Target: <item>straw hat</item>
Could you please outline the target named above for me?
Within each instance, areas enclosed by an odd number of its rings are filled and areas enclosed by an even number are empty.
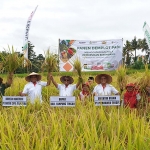
[[[33,72],[31,73],[27,76],[25,78],[26,81],[30,82],[30,77],[33,76],[37,76],[37,81],[40,81],[41,79],[41,75],[40,75],[37,73]]]
[[[131,83],[130,83],[126,85],[126,89],[128,87],[135,87],[135,84]]]
[[[74,81],[72,77],[70,76],[62,76],[60,79],[61,82],[64,83],[64,79],[67,78],[70,80],[70,84],[72,84]]]
[[[110,75],[106,74],[100,74],[95,77],[95,82],[98,84],[102,83],[101,82],[101,77],[104,76],[106,77],[107,81],[106,81],[109,85],[112,81],[112,77]]]

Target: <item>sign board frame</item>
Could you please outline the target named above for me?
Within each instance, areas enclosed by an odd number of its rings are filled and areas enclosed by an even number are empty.
[[[120,106],[120,95],[112,95],[110,96],[94,96],[94,100],[95,106],[102,106],[100,105],[105,106]]]
[[[3,96],[2,99],[2,106],[26,106],[27,104],[27,100],[26,96]]]
[[[75,103],[76,99],[75,96],[50,96],[50,106],[53,107],[75,107]]]

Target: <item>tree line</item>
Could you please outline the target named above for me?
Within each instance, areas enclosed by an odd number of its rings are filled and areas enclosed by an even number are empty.
[[[143,39],[138,39],[137,40],[136,35],[133,40],[129,41],[127,40],[123,47],[123,63],[128,66],[133,66],[137,65],[141,66],[145,64],[143,63],[150,63],[149,62],[148,58],[149,59],[150,50],[147,43],[145,38]],[[137,50],[141,50],[141,52],[145,52],[146,55],[144,57],[144,62],[143,61],[141,57],[140,60],[137,61]],[[130,60],[133,58],[133,61]],[[134,68],[137,69],[139,68]]]

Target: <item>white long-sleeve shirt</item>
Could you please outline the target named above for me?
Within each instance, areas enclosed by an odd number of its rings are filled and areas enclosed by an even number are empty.
[[[35,103],[33,102],[37,99],[41,101],[39,102],[42,102],[42,93],[41,95],[42,91],[42,87],[46,86],[47,84],[47,82],[39,81],[34,85],[32,82],[27,83],[24,88],[22,93],[27,94],[29,99],[31,103]]]
[[[74,89],[75,91],[76,89],[76,84],[71,85],[70,83],[67,87],[63,84],[58,84],[59,96],[73,96]]]
[[[105,88],[102,88],[104,87],[100,84],[99,84],[95,86],[93,92],[93,94],[94,92],[96,96],[105,95],[110,95],[119,93],[118,90],[115,89],[112,85],[108,84],[107,83]]]

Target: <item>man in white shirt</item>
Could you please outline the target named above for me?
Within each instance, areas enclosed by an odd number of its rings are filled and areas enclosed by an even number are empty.
[[[77,84],[73,84],[72,86],[72,84],[74,81],[72,77],[68,76],[62,76],[60,79],[60,81],[64,84],[60,84],[56,83],[56,82],[53,77],[54,76],[51,76],[51,80],[54,85],[59,91],[59,96],[73,96],[74,89],[75,90],[77,89],[80,84],[79,80]]]
[[[44,87],[50,85],[51,80],[50,79],[50,75],[48,75],[47,80],[48,78],[47,82],[40,81],[41,79],[41,75],[40,75],[37,73],[33,72],[26,77],[25,78],[26,82],[27,80],[28,82],[25,86],[23,90],[24,91],[19,94],[22,96],[28,96],[29,99],[32,104],[33,102],[34,104],[35,100],[40,100],[38,101],[42,102],[42,87]]]
[[[119,95],[118,89],[117,91],[112,85],[109,84],[112,82],[112,77],[110,75],[106,74],[100,74],[96,76],[95,79],[95,80],[97,84],[94,88],[93,92],[94,96],[107,95],[113,95],[111,94]]]

